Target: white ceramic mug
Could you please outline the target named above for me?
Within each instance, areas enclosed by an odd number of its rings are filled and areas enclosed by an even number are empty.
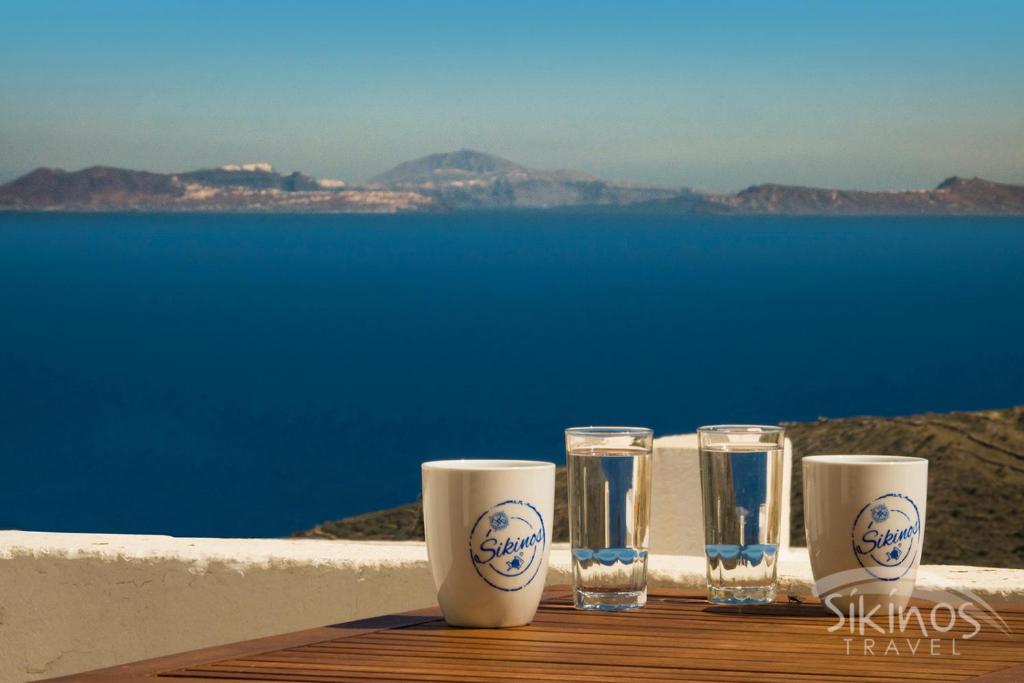
[[[905,608],[913,592],[924,540],[927,494],[928,461],[922,458],[881,455],[813,455],[802,458],[805,529],[816,592],[829,608],[845,614],[900,611]]]
[[[549,558],[556,467],[551,463],[521,460],[450,460],[423,463],[422,467],[424,526],[430,565],[437,591],[437,599],[447,622],[455,626],[478,627],[508,627],[525,625],[532,621],[543,593]]]

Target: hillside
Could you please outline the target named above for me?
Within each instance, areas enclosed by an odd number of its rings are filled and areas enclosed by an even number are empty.
[[[794,544],[804,544],[801,469],[796,463],[803,455],[847,453],[851,452],[908,455],[928,458],[929,462],[929,492],[924,562],[936,563],[999,566],[1024,568],[1024,524],[1020,515],[1024,507],[1024,405],[1009,409],[883,418],[860,417],[784,425],[794,445],[794,462],[792,540]]]
[[[792,534],[793,545],[804,545],[801,468],[798,461],[806,454],[861,453],[912,455],[930,459],[929,495],[924,563],[955,564],[1024,568],[1024,525],[1021,521],[1021,511],[1024,507],[1024,406],[1000,410],[930,414],[891,418],[863,417],[823,419],[810,423],[784,423],[794,446]],[[296,537],[406,540],[423,538],[421,510],[419,502],[326,523],[299,533]],[[566,480],[564,468],[559,468],[556,483],[554,539],[568,541]]]

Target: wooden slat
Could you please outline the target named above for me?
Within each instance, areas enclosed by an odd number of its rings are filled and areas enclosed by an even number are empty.
[[[532,625],[513,629],[464,629],[447,627],[435,609],[369,620],[188,653],[66,679],[80,681],[211,683],[229,681],[287,681],[311,683],[344,683],[350,681],[488,681],[500,678],[518,682],[541,681],[620,682],[625,679],[796,683],[800,681],[880,683],[978,680],[996,683],[1024,681],[1024,608],[998,609],[1012,632],[1009,637],[988,628],[969,641],[955,639],[969,631],[962,623],[947,633],[929,633],[940,645],[942,655],[928,655],[930,641],[912,626],[896,640],[902,656],[882,655],[889,635],[865,633],[876,642],[876,656],[863,655],[860,634],[828,633],[834,617],[817,603],[782,600],[768,607],[725,608],[708,605],[701,594],[690,591],[655,590],[645,609],[627,613],[585,613],[573,609],[568,589],[549,591]],[[921,639],[916,657],[908,653],[904,639]],[[844,638],[852,638],[853,653],[846,655]],[[949,654],[955,640],[960,654]]]
[[[983,675],[972,680],[972,683],[1021,683],[1024,679],[1024,666],[1018,666],[997,671]]]

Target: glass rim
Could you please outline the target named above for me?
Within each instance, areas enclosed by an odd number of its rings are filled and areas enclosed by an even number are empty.
[[[729,434],[748,435],[759,434],[770,435],[784,433],[785,427],[774,425],[738,424],[719,424],[717,425],[706,425],[698,427],[697,433],[722,434]]]
[[[653,436],[653,429],[644,427],[618,426],[580,426],[565,428],[565,435],[570,436],[597,437],[620,436]]]

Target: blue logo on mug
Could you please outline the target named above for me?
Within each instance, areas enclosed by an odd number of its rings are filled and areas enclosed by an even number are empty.
[[[486,583],[497,589],[505,591],[518,591],[530,584],[537,574],[543,561],[547,538],[546,529],[542,515],[532,504],[519,500],[506,500],[483,512],[477,519],[472,528],[469,541],[469,551],[475,570]]]
[[[852,545],[854,553],[860,564],[870,575],[880,580],[893,581],[899,579],[910,570],[920,549],[921,527],[920,514],[916,504],[911,498],[899,493],[887,493],[866,504],[859,512],[854,521],[852,529]]]

